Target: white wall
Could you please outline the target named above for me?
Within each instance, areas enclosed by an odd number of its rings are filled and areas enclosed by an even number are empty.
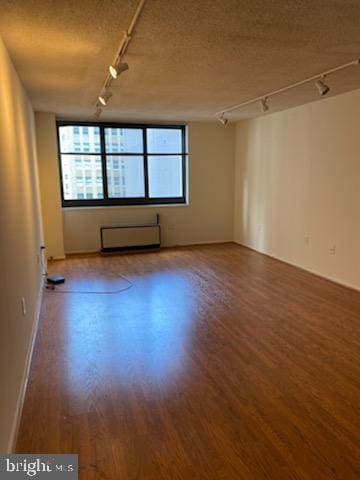
[[[360,288],[360,260],[359,256],[360,232],[360,90],[326,99],[282,112],[239,123],[236,132],[236,155],[234,235],[237,242],[349,285]],[[335,254],[330,250],[336,246]]]
[[[56,122],[55,113],[36,112],[35,116],[36,128],[36,133],[37,153],[39,173],[44,234],[44,239],[46,247],[46,257],[56,259],[65,258],[64,250],[63,229],[61,207],[60,178],[57,156],[57,143]]]
[[[0,38],[0,220],[0,452],[10,451],[13,446],[21,398],[37,312],[40,302],[41,280],[41,271],[38,257],[42,241],[39,198],[37,179],[34,116],[31,106]],[[26,300],[26,316],[21,313],[21,296]]]
[[[100,249],[100,238],[99,229],[100,225],[128,223],[142,223],[154,221],[156,213],[159,212],[161,217],[163,245],[167,246],[214,242],[232,241],[233,232],[233,195],[234,183],[233,179],[234,161],[235,127],[230,125],[225,128],[221,124],[207,123],[190,123],[189,128],[189,196],[190,204],[185,206],[127,207],[85,208],[69,208],[63,210],[65,252],[76,252],[96,251]]]

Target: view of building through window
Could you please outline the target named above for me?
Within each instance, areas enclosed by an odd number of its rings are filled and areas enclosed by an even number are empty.
[[[135,128],[65,125],[59,127],[59,139],[63,196],[63,201],[118,199],[132,198],[137,199],[147,199],[164,198],[174,198],[183,199],[183,164],[184,160],[182,128],[153,128],[147,127]],[[101,128],[104,128],[104,151],[102,153]],[[104,183],[104,170],[106,177],[106,187]]]

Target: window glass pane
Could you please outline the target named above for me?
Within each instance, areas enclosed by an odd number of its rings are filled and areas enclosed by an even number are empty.
[[[108,196],[112,198],[144,197],[145,193],[144,188],[144,160],[143,156],[107,156]]]
[[[106,152],[109,153],[143,153],[143,138],[142,129],[116,128],[105,128],[105,138]]]
[[[152,128],[147,128],[147,143],[148,153],[182,153],[182,135],[180,129]]]
[[[97,156],[75,155],[61,155],[61,164],[63,183],[64,199],[66,200],[98,198],[103,198],[102,172],[99,168],[98,160],[101,158]]]
[[[60,153],[84,152],[95,153],[99,151],[100,139],[100,131],[99,127],[68,126],[59,126]]]
[[[171,197],[182,197],[183,194],[182,189],[182,158],[180,155],[164,156],[148,156],[148,163],[149,187],[149,196],[153,198],[160,197],[158,198]]]

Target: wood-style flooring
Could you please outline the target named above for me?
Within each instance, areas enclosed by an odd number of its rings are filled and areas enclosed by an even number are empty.
[[[273,259],[233,244],[161,250],[161,252],[103,257],[99,255],[76,257],[51,264],[50,272],[66,275],[72,288],[109,289],[128,284],[116,276],[120,274],[132,281],[132,287],[120,293],[102,294],[66,293],[45,290],[41,316],[17,444],[17,452],[79,453],[80,479],[144,480],[360,480],[360,294]]]

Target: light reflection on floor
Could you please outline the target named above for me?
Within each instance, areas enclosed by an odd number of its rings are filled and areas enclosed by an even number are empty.
[[[195,308],[194,293],[191,282],[180,272],[161,272],[131,278],[132,288],[119,294],[103,295],[69,294],[64,296],[66,338],[65,353],[67,377],[65,386],[72,400],[77,404],[87,409],[84,402],[95,395],[106,395],[107,386],[114,383],[115,378],[119,389],[126,387],[127,383],[151,386],[155,388],[171,388],[177,376],[182,374],[186,368],[185,353],[190,346]],[[76,288],[74,281],[72,287]]]

